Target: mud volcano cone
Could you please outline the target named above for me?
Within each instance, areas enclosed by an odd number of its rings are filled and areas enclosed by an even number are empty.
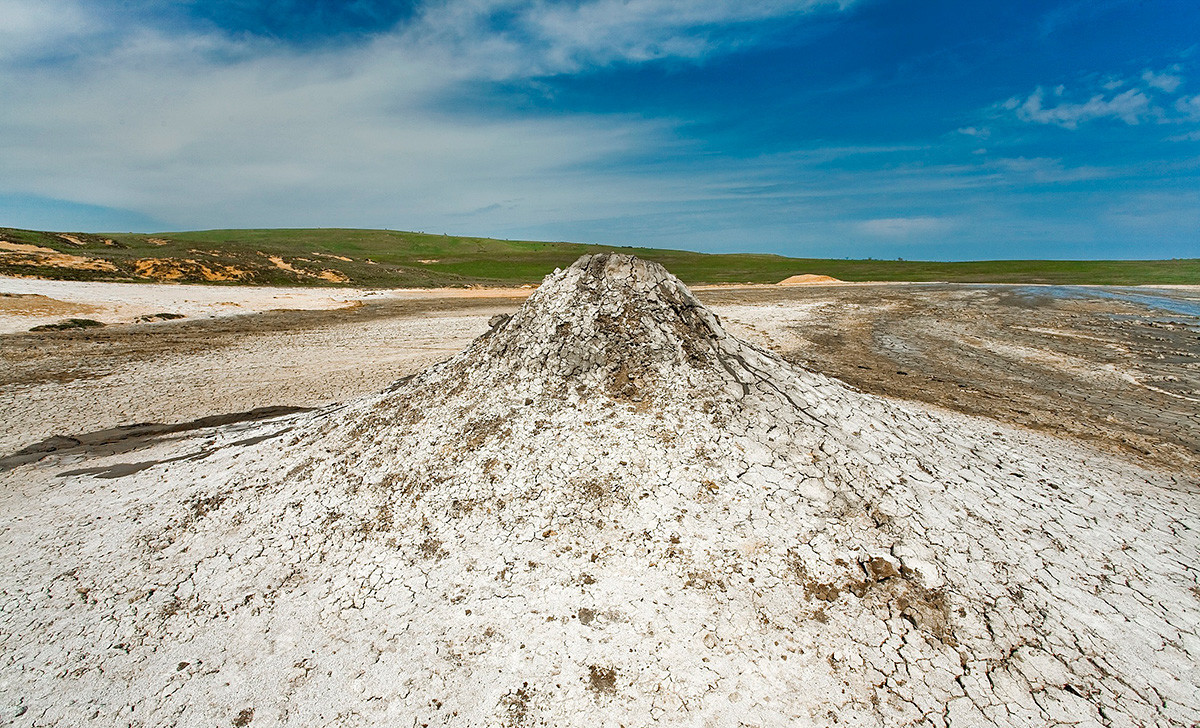
[[[1198,719],[1197,513],[1192,488],[1050,438],[864,394],[736,339],[674,277],[654,263],[615,255],[587,257],[552,275],[512,318],[498,320],[467,351],[378,395],[314,413],[180,442],[162,464],[111,481],[75,475],[8,503],[7,534],[0,691],[40,724],[585,726],[678,725],[1188,725]]]

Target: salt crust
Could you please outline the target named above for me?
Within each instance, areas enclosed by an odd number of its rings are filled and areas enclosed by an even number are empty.
[[[1188,725],[1200,720],[1200,607],[1197,484],[1133,467],[1052,438],[867,395],[738,341],[662,267],[625,256],[592,256],[552,275],[514,316],[497,320],[468,350],[375,396],[288,419],[218,429],[129,456],[86,462],[88,472],[57,477],[70,464],[51,460],[1,476],[0,716],[15,725],[600,726]]]

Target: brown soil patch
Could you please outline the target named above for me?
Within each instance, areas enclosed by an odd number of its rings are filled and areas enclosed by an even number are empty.
[[[0,298],[0,314],[23,316],[64,316],[93,313],[99,309],[89,305],[65,302],[39,294],[21,294],[1,293]]]
[[[279,256],[269,256],[268,259],[278,268],[295,274],[302,277],[315,278],[337,283],[342,283],[350,281],[348,277],[336,271],[326,269],[316,273],[301,269],[296,268]]]
[[[58,252],[51,249],[29,244],[16,243],[0,239],[0,253],[17,252],[22,253],[45,254],[52,254]]]
[[[779,286],[809,285],[813,284],[836,283],[842,282],[841,280],[827,275],[807,274],[800,274],[791,276],[778,283]]]
[[[349,282],[349,278],[342,274],[332,270],[324,269],[316,277],[332,282],[340,283]]]
[[[589,669],[588,688],[593,691],[600,694],[607,694],[611,695],[616,693],[616,685],[617,675],[615,669],[594,665],[590,665]]]
[[[108,261],[63,253],[49,248],[33,245],[0,240],[0,263],[15,266],[48,267],[70,268],[80,270],[117,271],[117,267]]]
[[[186,279],[192,280],[223,281],[240,280],[248,276],[249,272],[235,267],[213,263],[207,264],[191,259],[177,260],[151,258],[137,260],[134,264],[136,275],[157,280],[172,281]]]
[[[57,233],[57,237],[70,244],[80,247],[86,247],[89,243],[77,236],[64,233]],[[102,239],[99,241],[108,246],[114,246],[115,242],[111,239]]]

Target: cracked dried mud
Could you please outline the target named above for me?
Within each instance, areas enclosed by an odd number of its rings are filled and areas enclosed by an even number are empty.
[[[1,472],[0,711],[15,725],[393,725],[501,726],[626,725],[1195,725],[1200,719],[1200,553],[1194,435],[1175,426],[1193,419],[1194,344],[1185,324],[1143,341],[1141,323],[1094,324],[1095,302],[1054,299],[1032,306],[1022,334],[995,323],[1014,313],[1010,288],[839,287],[835,306],[821,289],[703,292],[708,308],[659,266],[623,256],[592,256],[550,277],[524,304],[448,305],[465,350],[437,364],[387,353],[385,339],[358,340],[382,329],[403,337],[429,318],[364,309],[307,316],[325,323],[253,332],[170,321],[129,331],[43,334],[47,352],[27,337],[5,337],[5,351],[23,370],[4,388],[33,387],[56,397],[69,388],[121,387],[120,366],[138,366],[141,378],[221,354],[230,377],[212,377],[214,390],[236,391],[252,339],[289,351],[316,352],[343,341],[359,365],[327,393],[339,400],[356,388],[380,392],[279,417],[148,433],[122,450],[103,434]],[[993,391],[1010,401],[989,419],[875,394],[842,383],[853,361],[858,385],[972,411]],[[89,378],[68,367],[72,352],[104,350],[126,346]],[[1085,376],[1111,345],[1126,347],[1117,377]],[[1015,335],[1046,336],[1049,364],[1012,342]],[[29,417],[10,452],[53,433]],[[141,339],[141,332],[172,332],[171,358]],[[368,347],[385,348],[383,371],[361,372]],[[264,376],[275,406],[321,404],[280,397],[277,383]],[[960,313],[940,335],[932,322],[940,307]],[[891,314],[856,313],[855,295]],[[1094,308],[1039,319],[1057,306]],[[1058,377],[1020,387],[1042,368]],[[114,407],[98,419],[124,425]],[[1127,403],[1157,395],[1145,410]]]

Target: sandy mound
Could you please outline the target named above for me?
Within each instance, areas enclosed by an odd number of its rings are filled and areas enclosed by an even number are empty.
[[[843,281],[827,275],[805,274],[800,274],[791,276],[779,282],[777,285],[782,286],[790,286],[814,284],[829,283],[839,283]]]
[[[35,480],[24,465],[0,480],[3,544],[0,692],[17,724],[594,726],[641,725],[959,725],[1002,724],[1186,725],[1198,720],[1197,501],[1178,484],[1057,441],[869,396],[728,336],[719,321],[659,265],[616,255],[587,257],[548,278],[513,317],[501,317],[463,353],[372,397],[296,417],[213,431],[123,459],[58,466],[63,478]]]

